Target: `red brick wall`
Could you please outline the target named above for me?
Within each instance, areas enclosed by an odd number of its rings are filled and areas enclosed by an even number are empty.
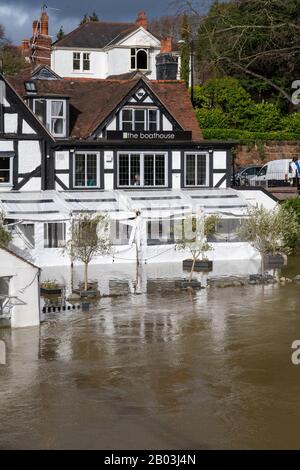
[[[264,143],[252,145],[238,145],[234,151],[236,166],[244,166],[250,164],[263,164],[271,160],[281,159],[286,158],[291,159],[295,156],[300,156],[300,141],[270,141]]]

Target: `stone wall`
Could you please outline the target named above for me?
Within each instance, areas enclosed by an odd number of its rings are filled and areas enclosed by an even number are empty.
[[[291,159],[295,156],[298,156],[300,160],[300,141],[268,141],[268,142],[245,145],[238,145],[234,151],[236,167],[245,166],[251,164],[263,164],[271,160],[281,159],[286,158]]]

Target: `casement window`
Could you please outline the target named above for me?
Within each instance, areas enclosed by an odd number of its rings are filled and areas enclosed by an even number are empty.
[[[76,152],[74,155],[74,165],[73,163],[74,171],[74,177],[73,186],[77,188],[94,188],[99,187],[99,154],[94,152]]]
[[[209,159],[208,154],[202,153],[185,153],[185,164],[184,185],[188,187],[193,186],[209,186]]]
[[[73,52],[73,71],[80,71],[81,67],[81,54],[78,52]]]
[[[121,129],[124,131],[144,131],[151,130],[155,131],[159,130],[159,122],[158,109],[132,108],[124,108],[121,113]]]
[[[0,186],[8,186],[12,185],[13,177],[13,154],[9,154],[5,155],[5,152],[4,154],[0,154]]]
[[[33,104],[33,110],[36,115],[41,122],[45,125],[54,136],[61,137],[66,137],[66,100],[58,99],[49,99],[41,98],[39,99],[34,99]]]
[[[156,153],[149,152],[145,153],[118,153],[118,186],[123,187],[163,187],[167,186],[167,154],[163,153]]]
[[[45,223],[44,226],[44,247],[47,248],[60,248],[65,246],[66,240],[66,224],[64,223]]]
[[[77,72],[78,71],[90,71],[90,53],[82,52],[84,53],[78,52],[73,52],[73,71]]]
[[[148,51],[145,49],[135,48],[131,48],[131,69],[134,70],[148,70]]]

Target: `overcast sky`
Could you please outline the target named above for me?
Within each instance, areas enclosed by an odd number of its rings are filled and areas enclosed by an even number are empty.
[[[95,10],[101,20],[108,21],[135,21],[138,11],[144,10],[147,14],[149,18],[152,18],[163,15],[176,13],[176,8],[170,6],[173,2],[170,0],[72,0],[46,0],[47,10],[50,20],[50,35],[56,40],[56,34],[61,25],[66,33],[75,28],[85,13],[91,13]],[[40,11],[44,0],[0,0],[0,22],[5,28],[6,36],[15,43],[19,45],[23,38],[30,38],[32,29],[32,21],[40,16]],[[210,0],[195,0],[196,3],[203,4]]]

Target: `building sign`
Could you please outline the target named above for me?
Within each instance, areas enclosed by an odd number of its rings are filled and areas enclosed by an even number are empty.
[[[132,131],[128,132],[118,131],[107,131],[107,140],[119,140],[142,141],[183,141],[192,140],[192,131]]]

